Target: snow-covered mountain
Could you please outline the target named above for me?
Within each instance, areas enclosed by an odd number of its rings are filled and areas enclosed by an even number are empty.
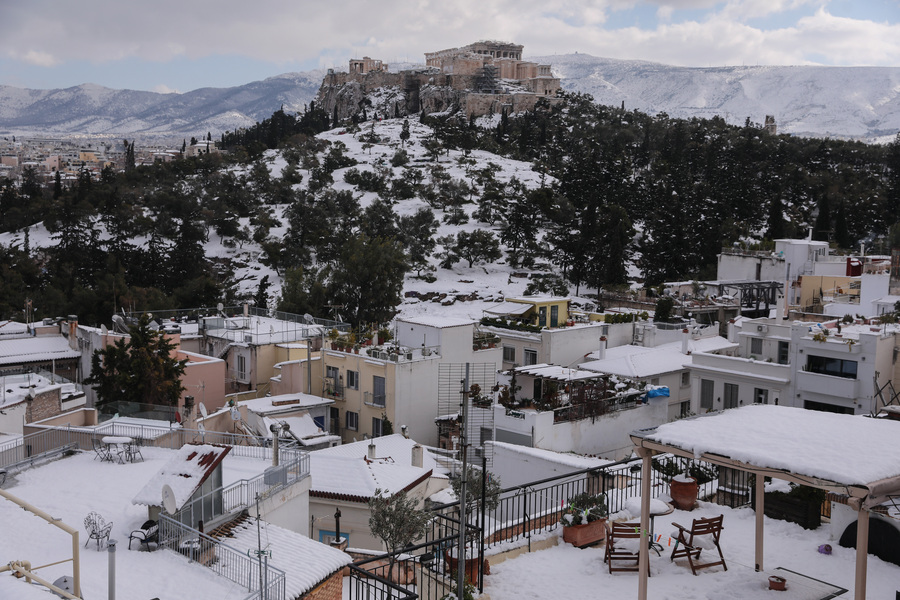
[[[734,124],[743,124],[747,118],[762,123],[766,114],[775,116],[779,131],[803,136],[860,138],[872,141],[889,141],[900,129],[900,67],[837,67],[793,66],[685,68],[641,61],[605,59],[582,54],[529,57],[529,59],[552,64],[566,90],[590,93],[599,102],[654,113],[665,112],[671,116],[687,118],[719,116]],[[0,85],[0,134],[172,136],[192,135],[231,130],[265,119],[282,106],[289,111],[299,110],[314,98],[325,72],[320,70],[290,73],[232,88],[204,88],[181,94],[167,94],[111,89],[89,84],[59,90],[32,90]]]
[[[620,106],[624,101],[626,108],[654,114],[664,112],[673,117],[683,118],[720,116],[730,123],[740,125],[749,117],[753,122],[763,123],[765,115],[774,115],[780,133],[817,137],[861,138],[872,141],[887,137],[889,141],[900,129],[900,68],[890,67],[756,66],[686,68],[641,61],[605,59],[582,54],[530,57],[530,59],[553,65],[554,72],[561,77],[563,89],[591,94],[598,103]]]
[[[92,84],[85,84],[65,89],[47,90],[33,90],[0,85],[0,134],[165,136],[170,135],[194,135],[209,132],[219,133],[251,125],[270,116],[283,105],[286,111],[298,111],[316,95],[325,71],[315,70],[306,72],[285,74],[231,88],[203,88],[184,93],[165,94],[130,90],[115,90]]]

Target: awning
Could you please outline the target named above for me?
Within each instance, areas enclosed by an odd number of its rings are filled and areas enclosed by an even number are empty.
[[[501,316],[522,316],[533,308],[533,306],[529,304],[509,302],[503,302],[487,307],[483,312],[487,314]]]

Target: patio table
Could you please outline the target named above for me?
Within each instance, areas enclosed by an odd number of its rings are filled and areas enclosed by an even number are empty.
[[[131,437],[123,436],[104,436],[101,440],[107,447],[112,454],[114,452],[118,455],[120,463],[124,463],[123,454],[129,444],[133,443],[133,439]]]

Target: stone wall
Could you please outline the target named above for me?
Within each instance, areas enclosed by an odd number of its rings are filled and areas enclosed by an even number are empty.
[[[346,73],[329,73],[323,80],[316,101],[330,116],[335,114],[339,120],[348,119],[362,112],[364,106],[371,117],[373,110],[392,118],[396,113],[402,116],[420,113],[431,114],[459,109],[467,116],[481,116],[493,113],[500,114],[504,108],[511,114],[532,110],[540,98],[547,98],[556,103],[555,95],[559,85],[559,79],[538,77],[524,82],[531,92],[492,94],[472,92],[479,75],[440,73],[432,70],[395,73],[372,71],[364,74]],[[395,88],[395,93],[382,98],[382,106],[372,107],[366,105],[366,97],[379,88]]]

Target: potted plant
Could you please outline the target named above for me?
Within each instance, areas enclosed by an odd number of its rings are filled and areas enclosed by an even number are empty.
[[[608,514],[606,498],[605,494],[592,494],[585,492],[569,498],[567,505],[563,510],[560,521],[563,526],[563,540],[577,547],[589,546],[605,539],[605,524]]]

